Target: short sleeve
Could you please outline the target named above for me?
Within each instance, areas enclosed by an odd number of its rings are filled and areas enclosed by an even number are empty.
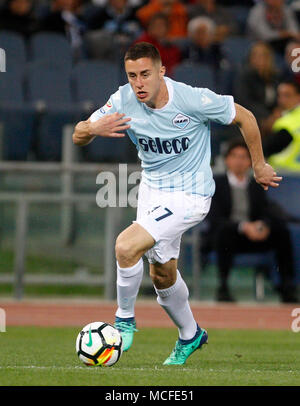
[[[224,124],[226,125],[231,124],[235,117],[236,113],[233,96],[227,95],[220,95],[206,88],[193,88],[197,93],[197,97],[195,97],[195,101],[197,104],[197,111],[200,117],[203,119],[214,121],[220,124]]]
[[[97,121],[98,119],[102,117],[106,114],[111,114],[117,112],[121,112],[121,93],[119,89],[118,91],[113,94],[106,103],[106,104],[91,114],[90,119],[93,122]]]

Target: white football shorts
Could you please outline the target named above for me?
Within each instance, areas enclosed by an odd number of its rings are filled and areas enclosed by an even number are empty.
[[[199,195],[191,194],[181,191],[169,192],[151,188],[143,182],[140,183],[139,191],[137,213],[136,223],[140,224],[153,237],[156,242],[154,246],[145,254],[150,263],[159,263],[163,264],[167,262],[171,259],[178,259],[180,250],[181,237],[183,233],[203,220],[209,211],[211,203],[211,197],[206,197]]]

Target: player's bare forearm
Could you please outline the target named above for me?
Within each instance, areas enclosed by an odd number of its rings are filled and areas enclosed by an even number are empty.
[[[257,182],[266,190],[267,190],[269,186],[274,187],[280,186],[278,182],[282,180],[282,178],[277,176],[276,172],[274,170],[270,165],[265,162],[262,145],[260,131],[256,119],[252,113],[248,110],[238,104],[235,103],[236,112],[236,116],[233,123],[238,125],[249,150],[252,162],[252,166],[254,171],[254,175]]]
[[[235,103],[236,111],[236,116],[233,123],[238,125],[245,141],[247,145],[251,156],[252,164],[253,168],[264,165],[265,161],[263,153],[260,131],[255,117],[250,111],[239,105]]]
[[[89,118],[88,120],[79,122],[75,127],[73,135],[73,143],[79,146],[83,146],[89,144],[95,137],[96,136],[91,133],[90,123],[90,122]]]

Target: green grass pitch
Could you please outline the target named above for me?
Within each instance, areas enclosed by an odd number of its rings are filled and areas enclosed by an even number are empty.
[[[28,385],[43,386],[61,385],[68,386],[156,386],[160,385],[177,386],[244,385],[242,386],[257,385],[263,386],[300,385],[300,334],[289,331],[222,330],[209,329],[209,343],[203,350],[197,351],[190,357],[184,366],[165,367],[161,364],[173,348],[177,335],[176,329],[143,328],[136,334],[133,346],[129,352],[123,354],[119,362],[112,367],[86,367],[79,360],[75,351],[75,341],[80,328],[8,327],[6,333],[0,333],[0,385],[10,386],[15,385],[24,386]]]

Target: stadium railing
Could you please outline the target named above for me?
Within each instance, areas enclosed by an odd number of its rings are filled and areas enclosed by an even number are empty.
[[[101,171],[109,171],[114,172],[118,170],[118,164],[97,164],[75,163],[76,148],[72,142],[73,125],[69,125],[64,128],[63,142],[62,163],[17,162],[11,161],[0,161],[0,173],[23,173],[27,172],[34,173],[48,173],[60,175],[62,180],[62,188],[61,193],[57,193],[9,192],[0,192],[0,203],[12,203],[17,205],[14,260],[14,295],[17,300],[23,298],[26,252],[26,238],[28,227],[28,212],[29,206],[33,203],[43,204],[52,202],[61,205],[62,237],[63,242],[67,244],[71,242],[73,236],[74,220],[73,213],[74,205],[84,202],[92,203],[96,203],[96,198],[95,194],[85,193],[76,193],[73,188],[74,174],[78,173],[82,174],[84,173],[97,174]],[[116,222],[118,216],[114,208],[106,208],[105,225],[105,254],[104,265],[105,273],[103,283],[105,290],[105,299],[112,299],[114,296],[114,277],[115,273],[113,269],[115,265],[114,256],[114,243],[116,236]],[[131,171],[138,169],[136,165],[128,165]]]
[[[74,237],[74,208],[76,204],[85,203],[96,203],[96,196],[92,193],[79,193],[74,190],[74,175],[86,173],[96,175],[102,171],[118,172],[119,164],[105,164],[81,163],[75,161],[79,149],[73,145],[72,138],[73,126],[69,125],[64,127],[63,140],[63,148],[62,155],[63,159],[61,163],[53,162],[49,163],[29,162],[0,161],[0,174],[9,173],[48,173],[61,176],[61,193],[41,192],[0,192],[0,204],[7,203],[16,205],[16,212],[14,256],[14,273],[13,278],[1,275],[4,282],[13,280],[14,290],[14,297],[18,300],[23,299],[25,280],[42,283],[56,282],[58,284],[68,281],[74,283],[75,279],[46,275],[32,276],[28,279],[26,275],[26,259],[29,209],[32,204],[37,203],[41,205],[48,203],[58,204],[61,208],[61,231],[63,244],[72,244]],[[104,274],[101,278],[97,278],[97,282],[104,286],[104,297],[109,300],[115,299],[115,260],[114,245],[119,229],[120,220],[122,215],[122,208],[112,207],[105,207],[105,243]],[[195,228],[189,235],[185,236],[183,240],[184,245],[188,244],[192,246],[192,272],[193,298],[199,299],[200,276],[198,244],[199,234]],[[140,171],[140,166],[136,164],[128,164],[128,173],[135,171]],[[80,283],[85,283],[81,279]]]

